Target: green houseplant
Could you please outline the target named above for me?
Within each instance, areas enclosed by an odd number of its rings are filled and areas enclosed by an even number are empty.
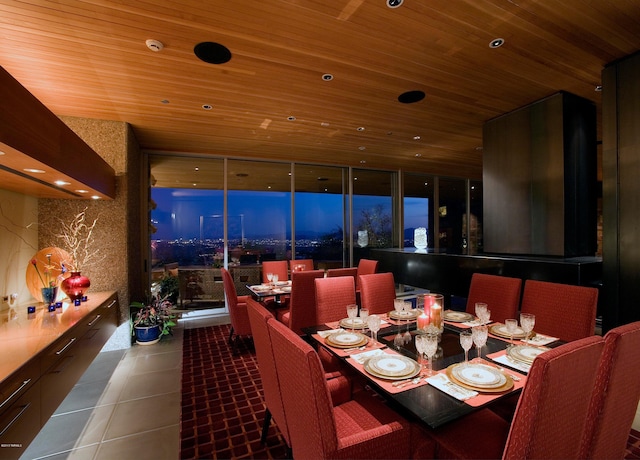
[[[149,344],[156,343],[165,335],[171,334],[171,330],[176,324],[175,320],[177,316],[174,310],[175,306],[167,296],[163,297],[157,297],[153,296],[150,301],[145,303],[141,302],[133,302],[130,304],[131,330],[132,336],[135,337],[138,344]]]

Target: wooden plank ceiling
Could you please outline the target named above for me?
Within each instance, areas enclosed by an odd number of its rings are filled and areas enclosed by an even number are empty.
[[[389,8],[384,0],[208,0],[50,0],[0,1],[0,64],[57,115],[130,122],[143,151],[220,156],[411,171],[478,179],[482,176],[482,123],[563,89],[594,101],[600,107],[601,93],[596,91],[604,65],[640,50],[640,2],[633,0],[405,0],[399,8]],[[209,64],[195,57],[194,46],[204,41],[224,45],[231,53],[230,61],[220,64]],[[408,91],[423,91],[426,98],[414,103],[400,103],[397,97]],[[165,47],[156,53],[144,45],[147,39],[159,40]],[[496,38],[504,38],[504,45],[494,49],[488,45]],[[157,178],[173,176],[158,171]]]

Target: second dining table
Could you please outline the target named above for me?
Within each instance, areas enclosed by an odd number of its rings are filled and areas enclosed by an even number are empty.
[[[457,363],[464,363],[465,355],[460,343],[460,332],[471,328],[471,323],[462,320],[456,312],[450,312],[451,321],[445,321],[439,337],[438,350],[432,362],[433,370],[437,372],[431,377],[420,376],[422,369],[406,374],[377,369],[376,365],[402,368],[406,365],[410,367],[421,360],[415,346],[415,336],[425,332],[417,328],[417,321],[395,319],[392,312],[382,316],[383,325],[377,334],[377,342],[367,337],[371,334],[364,328],[351,334],[343,321],[302,329],[312,343],[324,347],[341,359],[400,412],[418,419],[431,428],[436,428],[504,398],[518,394],[526,382],[528,366],[526,362],[548,348],[512,340],[503,334],[503,325],[499,323],[490,324],[486,343],[482,348],[482,360],[473,362],[476,370],[492,379],[503,379],[477,392],[477,388],[466,386],[454,378],[462,376],[453,373],[472,372],[473,365],[467,369]],[[550,337],[546,345],[554,346],[557,342]],[[477,352],[474,348],[470,353],[469,363]],[[512,360],[510,356],[522,357],[523,361]],[[342,335],[335,335],[338,331],[348,332]],[[511,342],[515,348],[506,350]],[[367,336],[366,340],[362,339],[363,332]],[[343,335],[346,342],[339,342]],[[356,341],[350,345],[349,340]]]

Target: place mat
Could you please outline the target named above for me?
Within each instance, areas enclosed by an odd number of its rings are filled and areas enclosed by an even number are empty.
[[[455,323],[463,323],[472,321],[476,318],[472,314],[465,312],[449,310],[445,310],[443,314],[443,319],[448,322]]]
[[[359,363],[353,356],[346,359],[346,360],[353,368],[363,374],[367,378],[376,383],[381,389],[390,394],[394,394],[414,389],[427,384],[426,380],[422,378],[417,382],[413,384],[413,379],[409,379],[397,381],[394,381],[376,377],[367,372],[364,368],[364,365]],[[381,352],[391,355],[399,355],[396,352],[387,348]]]
[[[528,375],[531,366],[528,364],[522,362],[518,362],[508,357],[505,350],[501,350],[501,351],[493,353],[487,355],[487,359],[488,358],[495,362],[503,365]]]
[[[502,338],[510,339],[512,337],[509,333],[505,324],[501,323],[495,323],[489,327],[489,332],[495,336]],[[513,339],[522,339],[525,337],[525,333],[523,329],[518,326],[515,331],[513,335]]]
[[[523,338],[522,342],[532,345],[540,346],[544,346],[552,343],[559,340],[559,338],[545,335],[538,333],[533,332],[534,336],[529,339],[525,341]]]

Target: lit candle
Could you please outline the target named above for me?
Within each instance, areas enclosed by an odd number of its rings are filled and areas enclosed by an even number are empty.
[[[439,327],[442,321],[442,311],[441,307],[438,303],[434,303],[431,307],[431,323],[438,327]]]
[[[425,313],[423,312],[422,314],[418,316],[417,321],[417,328],[421,330],[424,330],[429,324],[429,316]]]

